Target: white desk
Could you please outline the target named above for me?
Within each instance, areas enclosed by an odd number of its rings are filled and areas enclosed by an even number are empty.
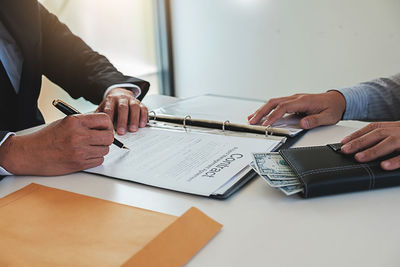
[[[316,198],[305,200],[298,196],[287,197],[277,190],[271,188],[260,178],[256,178],[232,197],[223,201],[188,195],[137,184],[84,173],[78,173],[59,177],[8,177],[0,181],[0,198],[19,189],[32,182],[121,203],[175,215],[179,215],[194,205],[224,225],[223,230],[189,262],[188,266],[361,266],[400,266],[400,254],[397,246],[400,241],[400,213],[398,213],[400,202],[400,187],[394,188]],[[355,122],[341,122],[340,125],[319,128],[311,131],[299,141],[298,145],[315,145],[335,142],[363,124]],[[145,102],[151,109],[175,99],[161,96],[150,96]]]

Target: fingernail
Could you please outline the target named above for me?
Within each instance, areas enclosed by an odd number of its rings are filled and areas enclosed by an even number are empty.
[[[307,130],[308,128],[309,130],[310,126],[309,120],[306,119],[305,118],[304,123],[306,127]]]
[[[130,126],[130,131],[132,132],[136,132],[138,129],[138,127],[134,125]]]
[[[140,127],[143,128],[146,126],[146,122],[144,121],[143,120],[140,124]]]
[[[348,144],[344,145],[341,147],[341,149],[342,151],[347,152],[350,150],[350,145],[346,145]]]
[[[359,160],[361,160],[365,158],[365,154],[361,152],[362,153],[358,153],[354,156]]]
[[[388,161],[383,161],[382,163],[382,167],[385,168],[389,168],[391,165],[392,164]]]
[[[126,132],[125,128],[121,127],[117,129],[118,134],[122,135],[125,134],[125,130]]]

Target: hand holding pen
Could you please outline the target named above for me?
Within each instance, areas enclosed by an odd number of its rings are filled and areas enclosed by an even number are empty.
[[[71,106],[61,100],[54,100],[52,103],[54,106],[66,115],[69,116],[67,115],[81,114],[80,112]],[[128,149],[130,149],[127,147],[121,142],[115,138],[114,137],[113,144],[115,145],[119,147],[119,148]]]
[[[8,155],[4,158],[0,158],[1,166],[14,175],[29,175],[50,176],[67,174],[83,170],[101,165],[104,161],[104,156],[109,153],[110,147],[114,140],[114,129],[113,124],[108,115],[104,113],[96,113],[92,114],[82,114],[67,116],[63,119],[57,120],[30,133],[19,135],[9,136],[0,147],[1,151],[0,155]]]

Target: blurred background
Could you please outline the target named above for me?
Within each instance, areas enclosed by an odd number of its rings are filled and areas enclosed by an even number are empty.
[[[263,99],[302,92],[317,93],[333,88],[344,87],[382,76],[387,76],[400,72],[400,0],[305,0],[301,1],[285,0],[60,0],[41,0],[43,4],[89,44],[94,49],[107,56],[116,67],[126,74],[142,78],[151,82],[150,94],[161,94],[186,97],[208,93]],[[50,105],[51,99],[60,98],[69,101],[85,112],[95,108],[82,99],[73,101],[61,90],[44,78],[43,89],[39,104],[48,122],[60,115]]]

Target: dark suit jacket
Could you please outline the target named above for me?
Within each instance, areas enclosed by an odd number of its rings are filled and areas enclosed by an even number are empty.
[[[22,52],[24,60],[19,95],[12,95],[12,91],[5,92],[6,84],[0,84],[0,140],[8,131],[16,131],[44,123],[43,117],[38,109],[37,101],[40,92],[42,75],[44,75],[67,91],[74,98],[83,97],[96,104],[101,103],[105,90],[111,85],[121,83],[131,83],[139,86],[142,91],[140,99],[147,93],[149,86],[148,82],[121,74],[105,57],[92,50],[88,45],[75,35],[51,13],[35,0],[0,0],[0,19],[18,44]]]

